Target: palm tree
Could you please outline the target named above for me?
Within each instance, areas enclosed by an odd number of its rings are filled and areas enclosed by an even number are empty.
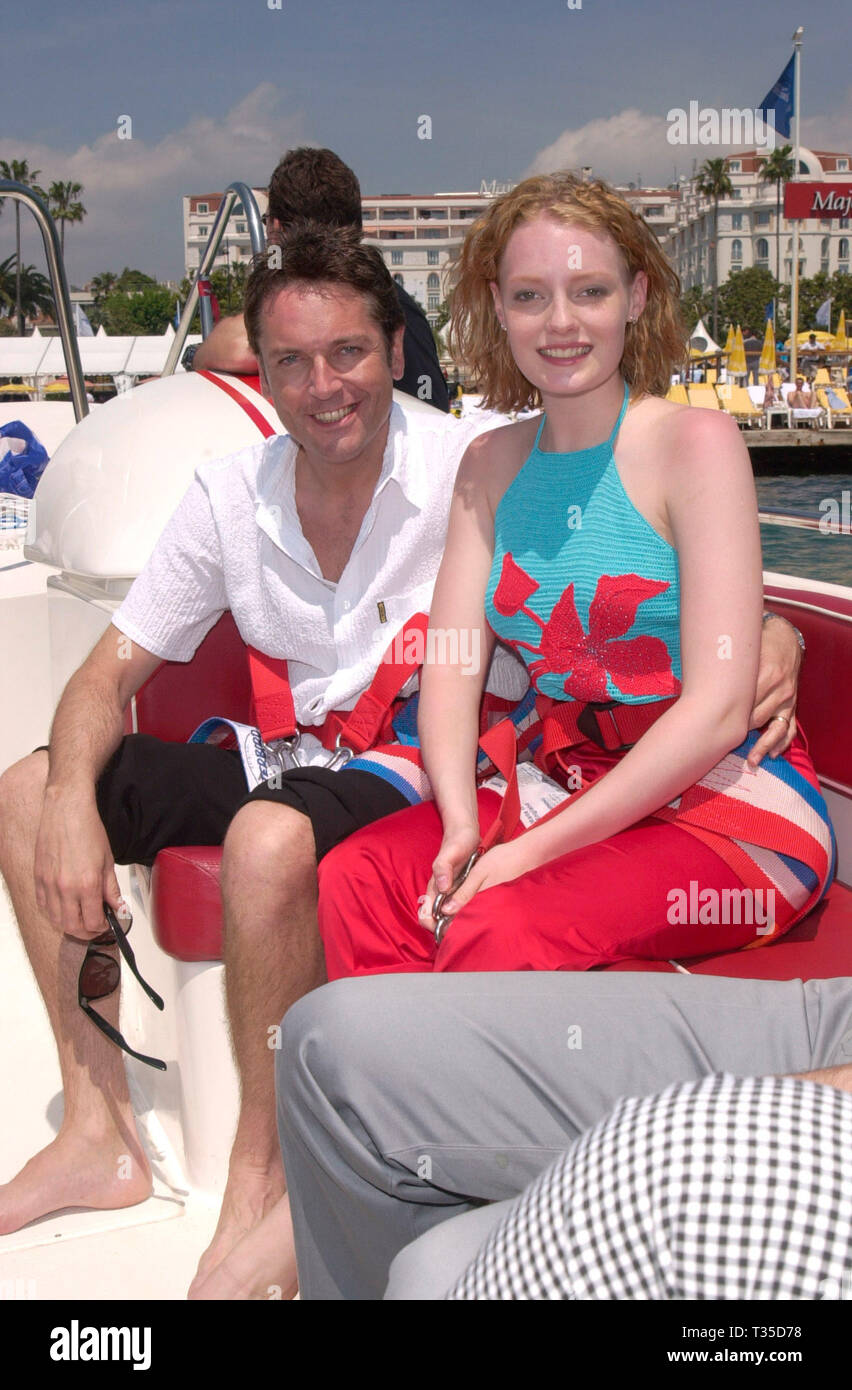
[[[776,281],[780,283],[780,206],[782,185],[794,176],[794,163],[791,157],[792,146],[788,144],[780,147],[775,147],[769,157],[761,160],[760,181],[776,183]]]
[[[107,298],[117,286],[118,276],[113,272],[104,272],[92,277],[89,283],[88,288],[93,295],[94,305],[89,317],[93,327],[100,327],[103,323],[103,307]]]
[[[733,193],[733,187],[727,172],[727,160],[723,157],[705,161],[698,172],[697,189],[702,196],[713,198],[714,208],[713,243],[713,336],[718,342],[718,207],[720,198]]]
[[[0,305],[4,306],[11,312],[17,313],[18,301],[24,314],[30,318],[38,314],[54,315],[55,310],[54,298],[49,280],[32,265],[20,266],[20,274],[14,257],[10,256],[0,263]]]
[[[60,243],[62,256],[64,261],[64,235],[66,222],[81,222],[86,215],[86,209],[80,201],[76,201],[77,197],[83,190],[83,186],[76,182],[58,182],[51,183],[48,193],[48,206],[54,220],[60,223]]]
[[[13,160],[9,162],[0,159],[0,176],[5,179],[15,181],[29,188],[46,202],[47,196],[44,190],[35,182],[41,171],[29,169],[27,160]],[[21,301],[21,275],[20,202],[16,200],[15,205],[16,227],[16,288],[15,309],[18,336],[24,336],[24,318]]]

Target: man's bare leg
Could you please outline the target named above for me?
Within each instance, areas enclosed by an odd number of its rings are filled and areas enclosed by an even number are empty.
[[[214,1301],[225,1300],[292,1300],[298,1291],[294,1235],[290,1213],[289,1197],[286,1193],[267,1212],[261,1221],[240,1238],[223,1261],[214,1268],[207,1278],[198,1283],[192,1294],[193,1299]]]
[[[0,780],[0,869],[8,887],[24,943],[48,1012],[58,1050],[64,1090],[64,1118],[56,1139],[33,1157],[11,1181],[0,1187],[0,1234],[6,1234],[43,1215],[65,1207],[116,1208],[138,1204],[151,1194],[151,1173],[136,1130],[121,1053],[88,1019],[77,1003],[77,977],[86,947],[62,935],[41,912],[35,901],[33,857],[47,774],[47,754],[39,751],[10,768]],[[118,1026],[118,991],[97,1005],[104,1017]]]
[[[274,1062],[280,1020],[292,1003],[325,981],[324,959],[316,921],[317,884],[315,844],[310,820],[301,813],[283,805],[259,801],[244,807],[233,820],[225,840],[222,874],[226,992],[234,1052],[240,1076],[241,1107],[219,1222],[212,1242],[202,1257],[189,1297],[208,1296],[201,1288],[215,1269],[224,1281],[244,1284],[243,1260],[233,1272],[221,1266],[240,1241],[282,1202],[286,1189],[276,1127]],[[258,1278],[287,1290],[295,1275],[292,1247],[282,1240],[280,1228],[290,1220],[285,1198],[274,1221],[264,1224],[259,1235]],[[270,1249],[265,1250],[264,1232],[268,1232]]]

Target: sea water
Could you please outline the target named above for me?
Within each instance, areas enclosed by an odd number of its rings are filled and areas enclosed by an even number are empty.
[[[808,515],[818,520],[835,515],[840,521],[843,534],[798,530],[766,524],[761,525],[764,569],[852,586],[852,525],[850,521],[850,502],[852,498],[852,473],[845,475],[772,476],[755,478],[758,500],[761,509],[775,508]]]

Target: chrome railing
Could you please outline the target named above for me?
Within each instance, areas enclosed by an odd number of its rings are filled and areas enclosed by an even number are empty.
[[[71,320],[71,307],[67,281],[56,227],[46,206],[31,189],[17,182],[0,179],[0,197],[7,197],[24,204],[31,209],[41,232],[48,266],[76,421],[78,422],[89,413],[81,361],[76,337]]]
[[[245,212],[253,256],[261,254],[265,245],[265,235],[257,203],[252,190],[242,182],[235,182],[228,185],[210,234],[202,259],[182,313],[180,321],[162,373],[164,377],[173,374],[179,360],[199,298],[198,281],[208,274],[214,263],[236,202],[240,200]]]

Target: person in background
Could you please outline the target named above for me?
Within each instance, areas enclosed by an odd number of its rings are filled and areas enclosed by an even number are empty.
[[[305,219],[332,227],[356,227],[362,232],[361,190],[354,172],[331,150],[305,147],[290,150],[278,164],[270,180],[266,218],[267,234],[279,231]],[[406,324],[403,345],[404,372],[394,383],[398,390],[449,412],[449,400],[445,380],[439,366],[433,334],[422,308],[397,281],[393,281]],[[259,367],[249,344],[242,313],[221,319],[206,339],[198,345],[187,364],[194,370],[209,370],[254,375]]]

